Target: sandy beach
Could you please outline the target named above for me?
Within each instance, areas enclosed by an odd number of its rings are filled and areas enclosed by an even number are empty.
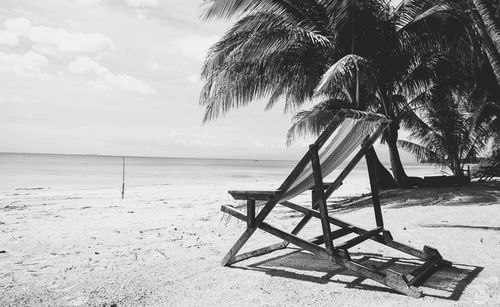
[[[126,306],[377,306],[477,306],[500,307],[500,0],[439,1],[399,0],[346,1],[324,0],[198,0],[186,1],[164,0],[1,0],[0,11],[0,307],[49,306],[121,307]],[[259,216],[254,205],[268,202]],[[275,252],[247,258],[271,250]]]
[[[235,219],[227,220],[219,211],[221,204],[236,204],[226,192],[235,184],[216,184],[155,185],[128,189],[124,201],[119,198],[117,189],[79,189],[21,188],[1,192],[0,200],[0,306],[223,306],[281,306],[332,305],[352,306],[369,305],[402,306],[498,306],[500,299],[500,188],[498,184],[482,185],[474,184],[469,187],[388,191],[382,194],[386,226],[397,240],[420,248],[425,244],[438,248],[443,256],[454,263],[452,268],[436,273],[422,286],[425,296],[420,299],[406,297],[372,281],[368,281],[293,247],[268,255],[243,261],[230,268],[219,265],[221,259],[246,226]],[[400,270],[409,271],[420,262],[374,243],[366,242],[352,249],[351,254],[366,264],[396,266]],[[366,200],[361,200],[332,209],[332,214],[351,222],[368,227],[374,225],[372,209]],[[301,217],[281,207],[272,219],[273,224],[284,229],[290,228]],[[277,241],[260,231],[247,248],[263,246]],[[321,226],[317,222],[303,232],[305,236],[318,234]]]

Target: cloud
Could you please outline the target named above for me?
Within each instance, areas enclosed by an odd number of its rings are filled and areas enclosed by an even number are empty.
[[[4,23],[5,30],[0,30],[0,45],[5,45],[10,47],[19,46],[19,36],[24,36],[28,35],[31,27],[31,23],[28,19],[22,18],[16,19],[7,19]]]
[[[173,43],[175,47],[179,52],[182,56],[194,59],[200,62],[203,62],[209,49],[214,43],[218,41],[219,37],[215,36],[206,37],[195,35],[194,35],[174,40]]]
[[[114,49],[114,45],[110,38],[101,33],[93,33],[89,34],[78,32],[70,32],[66,30],[43,26],[33,26],[30,20],[23,18],[18,18],[14,19],[7,19],[4,23],[5,30],[0,30],[0,45],[11,47],[19,46],[21,37],[31,42],[30,50],[26,52],[17,50],[17,53],[4,53],[0,54],[1,66],[0,71],[11,72],[20,77],[25,77],[46,79],[50,76],[45,71],[50,62],[45,55],[50,55],[54,56],[64,54],[78,55],[83,54],[97,56],[103,53]],[[84,65],[89,65],[89,61],[85,62],[81,61],[73,63],[69,69],[73,72],[78,73],[78,70],[82,70]],[[93,67],[86,69],[93,71],[98,64],[95,62]]]
[[[46,26],[33,26],[30,20],[23,18],[8,19],[4,22],[5,30],[0,31],[0,44],[15,46],[20,42],[18,36],[27,37],[33,44],[33,49],[39,53],[54,55],[59,53],[82,54],[99,54],[114,50],[114,45],[111,39],[102,33],[92,33],[70,32],[64,29],[58,29]]]
[[[0,30],[0,45],[12,46],[16,46],[19,44],[19,40],[18,36],[14,33],[8,31],[2,30]]]
[[[126,0],[127,5],[134,8],[154,8],[159,6],[159,4],[158,0]]]
[[[86,34],[78,32],[76,33],[69,32],[63,29],[59,29],[43,26],[36,26],[31,28],[29,37],[35,45],[35,49],[43,53],[54,54],[58,52],[78,54],[90,54],[101,53],[113,50],[114,46],[112,40],[101,33]]]
[[[49,76],[42,71],[48,66],[48,61],[46,57],[38,53],[31,51],[29,51],[21,55],[17,54],[0,53],[0,71],[9,72],[14,73],[17,77],[32,78],[47,79]]]
[[[19,18],[15,19],[7,19],[4,23],[6,30],[17,35],[26,36],[28,36],[30,32],[31,27],[31,23],[28,19],[24,18]]]
[[[90,83],[91,86],[97,87],[97,89],[100,89],[108,87],[114,87],[122,89],[127,91],[139,93],[145,95],[154,95],[157,93],[155,89],[142,81],[128,75],[124,74],[117,75],[113,74],[108,71],[106,71],[97,77],[98,78]]]
[[[136,14],[139,19],[146,19],[150,17],[159,6],[159,1],[157,0],[125,0],[125,4],[129,7],[135,10]]]
[[[104,67],[92,59],[85,57],[78,57],[68,65],[68,70],[75,74],[92,74],[96,78],[87,82],[87,85],[96,90],[103,91],[110,91],[116,88],[145,95],[154,95],[157,93],[154,88],[142,81],[126,74],[114,74]]]
[[[96,75],[98,71],[103,68],[100,64],[93,60],[87,57],[77,57],[74,61],[70,62],[68,66],[68,70],[73,73],[76,74],[95,73]]]

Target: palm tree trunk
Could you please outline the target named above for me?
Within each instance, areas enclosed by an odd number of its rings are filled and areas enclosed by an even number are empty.
[[[456,176],[463,176],[462,169],[459,156],[457,154],[454,158],[454,163],[453,168],[454,166],[453,173]]]
[[[391,168],[395,182],[397,186],[401,187],[405,186],[404,182],[407,177],[402,164],[397,143],[398,137],[399,123],[396,119],[394,112],[393,106],[392,95],[393,89],[392,84],[389,84],[387,90],[381,90],[380,92],[384,106],[385,115],[393,120],[389,125],[386,133],[387,133],[386,141],[389,149]]]
[[[372,155],[373,162],[375,170],[375,176],[378,188],[383,189],[394,188],[397,186],[396,183],[391,174],[380,161],[373,147],[369,148],[369,153],[367,153],[367,156]]]
[[[387,169],[380,161],[373,147],[371,147],[368,151],[367,155],[372,155],[376,180],[378,188],[383,189],[392,188],[396,188],[397,186],[395,181],[391,174]],[[356,107],[361,110],[366,110],[366,106],[365,103],[366,99],[362,99],[364,96],[359,86],[359,75],[357,71],[357,78],[356,87],[348,92],[354,92],[350,96],[355,95]]]
[[[481,38],[482,44],[498,83],[500,86],[500,31],[496,25],[486,5],[483,0],[472,0],[475,9],[471,13],[472,18]]]
[[[406,173],[402,164],[401,159],[397,145],[398,135],[398,123],[392,122],[388,128],[388,133],[387,142],[389,150],[391,168],[395,181],[398,186],[404,186],[405,180],[407,177]]]

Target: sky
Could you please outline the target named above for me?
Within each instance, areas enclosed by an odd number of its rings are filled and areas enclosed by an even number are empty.
[[[0,0],[0,123],[0,152],[55,153],[213,158],[294,159],[304,153],[311,139],[301,140],[288,149],[284,141],[293,114],[285,114],[281,104],[269,111],[264,111],[264,102],[256,102],[247,107],[233,111],[212,123],[202,125],[203,109],[198,103],[201,86],[199,74],[207,49],[221,37],[231,23],[200,21],[200,0]],[[378,145],[382,161],[389,159],[382,145]]]

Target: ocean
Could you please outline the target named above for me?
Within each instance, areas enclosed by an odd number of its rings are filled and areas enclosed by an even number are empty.
[[[133,157],[125,157],[125,184],[128,189],[136,187],[156,185],[177,185],[204,184],[230,186],[236,189],[246,189],[258,187],[277,188],[294,167],[297,161],[259,160],[209,159],[179,158]],[[122,156],[70,155],[44,154],[0,153],[0,190],[45,189],[91,189],[120,188],[122,183]],[[342,196],[356,195],[370,191],[365,161],[361,161],[344,182],[342,186],[335,195]],[[414,163],[406,163],[405,168],[409,176],[420,176],[440,174],[441,169],[433,166]],[[337,170],[324,180],[331,180],[340,171]]]

